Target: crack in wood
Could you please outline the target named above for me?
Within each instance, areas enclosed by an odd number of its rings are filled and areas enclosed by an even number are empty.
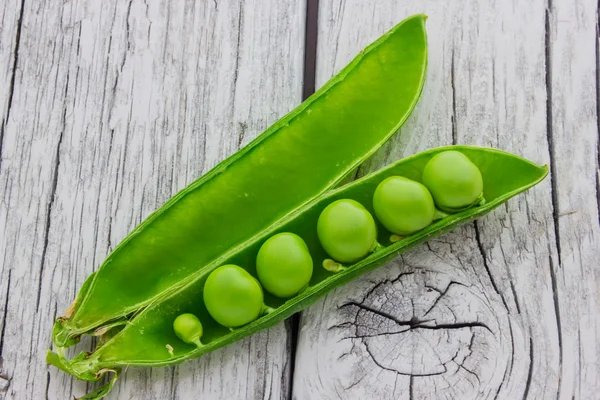
[[[244,19],[244,2],[240,2],[237,25],[237,35],[235,53],[234,80],[233,78],[233,101],[231,109],[231,116],[235,115],[235,97],[237,89],[237,83],[239,75],[240,48],[242,38],[242,34]]]
[[[507,271],[509,274],[509,282],[515,303],[516,308],[518,314],[521,314],[521,311],[518,299],[517,292],[514,285],[513,279],[508,268],[508,263],[504,265],[507,267]]]
[[[10,293],[12,273],[12,269],[9,269],[8,272],[7,286],[5,298],[5,304],[3,310],[3,322],[2,327],[0,333],[0,367],[2,366],[3,358],[3,352],[5,340],[5,334],[7,322],[8,308],[10,297]]]
[[[598,0],[596,12],[596,33],[595,44],[596,90],[596,126],[597,132],[596,165],[597,176],[596,177],[596,201],[599,227],[600,225],[600,0]]]
[[[127,11],[125,20],[126,24],[126,31],[127,47],[127,51],[131,51],[131,42],[129,38],[131,32],[129,18],[130,20],[133,0],[130,0]],[[122,60],[121,66],[121,70],[122,70],[125,62],[126,57],[124,56]],[[126,51],[125,54],[127,53]]]
[[[123,53],[120,63],[119,69],[116,76],[112,89],[113,96],[113,100],[112,109],[114,106],[116,95],[117,87],[126,62],[128,52],[131,48],[131,43],[129,38],[130,32],[130,27],[129,20],[131,13],[131,9],[133,0],[130,0],[127,11],[125,21],[126,24],[125,37],[127,44],[127,49]],[[112,42],[112,33],[109,38],[109,45],[108,43],[109,55]],[[115,8],[115,13],[113,16],[113,28],[114,26],[114,21],[116,21],[116,6]],[[109,115],[108,120],[110,125],[110,120],[112,119],[112,115]],[[108,63],[109,57],[107,57],[107,61],[106,65],[108,71]],[[111,129],[111,136],[115,131]],[[113,30],[111,27],[111,32]]]
[[[25,4],[25,0],[21,0],[21,7],[17,23],[15,42],[13,53],[13,62],[12,69],[8,91],[8,97],[6,113],[6,117],[2,121],[0,128],[0,172],[2,168],[2,154],[4,139],[5,128],[9,121],[13,98],[17,67],[18,65],[19,51],[21,40],[21,34]]]
[[[481,386],[481,381],[478,375],[471,370],[465,367],[464,364],[458,364],[459,368],[464,370],[471,375],[473,375],[476,379],[478,384],[477,388]],[[475,389],[475,385],[473,385],[474,387]]]
[[[280,376],[282,392],[285,396],[286,399],[290,399],[292,397],[291,386],[289,383],[291,376],[291,367],[292,361],[289,356],[285,357],[281,375]],[[286,320],[285,319],[284,324],[286,332],[286,343],[285,350],[286,354],[291,355],[292,351],[291,330],[290,322],[292,318],[290,318]]]
[[[344,387],[344,391],[352,389],[354,387],[364,380],[364,379],[366,375],[363,375],[357,380],[349,385],[350,386]]]
[[[508,318],[509,331],[510,335],[510,346],[511,356],[508,360],[509,366],[504,370],[504,374],[500,383],[497,388],[494,399],[495,397],[497,399],[504,384],[507,380],[507,377],[511,377],[514,360],[514,354],[515,349],[514,344],[514,336],[512,324],[512,319]]]
[[[405,276],[412,275],[416,272],[414,271],[410,271],[408,272],[404,272],[399,274],[398,276],[393,279],[388,279],[381,281],[375,285],[363,296],[362,300],[357,303],[364,303],[366,300],[368,298],[379,288],[384,285],[397,283],[401,278]],[[346,306],[346,304],[342,305],[337,308],[340,309]]]
[[[343,328],[350,327],[348,326],[353,326],[352,322],[349,321],[338,324],[335,324],[328,327],[327,330],[330,331],[334,329]]]
[[[444,368],[444,371],[431,373],[427,374],[419,374],[402,372],[395,369],[389,368],[382,365],[376,358],[372,353],[366,340],[361,342],[365,345],[365,350],[369,355],[370,359],[380,368],[400,375],[412,377],[428,377],[442,375],[448,372],[446,365],[443,363],[439,364]]]
[[[48,400],[50,399],[49,395],[50,381],[51,378],[50,371],[47,371],[46,383],[45,388],[45,399]]]
[[[56,198],[56,192],[58,179],[58,175],[60,163],[60,151],[65,128],[64,127],[66,116],[66,106],[63,113],[63,129],[60,134],[54,158],[54,166],[49,201],[46,210],[46,218],[44,228],[44,240],[42,249],[40,269],[38,276],[38,286],[36,302],[36,313],[39,312],[39,308],[41,297],[43,272],[45,267],[47,250],[49,242],[49,234],[50,230],[52,209]],[[68,86],[68,76],[65,91],[65,99]]]
[[[237,146],[239,150],[242,146],[242,143],[247,131],[248,127],[247,123],[243,122],[239,122],[238,124],[239,128],[238,141]]]
[[[455,361],[460,353],[460,349],[457,349],[454,355],[447,362],[443,362],[440,356],[437,352],[434,346],[421,334],[419,335],[431,349],[437,358],[440,364],[445,369],[438,375],[442,375],[448,372],[447,364],[454,362],[459,368],[463,366],[467,358],[466,356],[460,363]],[[471,339],[468,349],[472,352],[471,346],[472,346],[474,336],[475,336],[471,329]],[[410,377],[416,377],[431,376],[426,374],[417,374],[411,373]],[[414,351],[413,353],[413,358],[411,363],[411,367],[414,366]],[[443,378],[447,382],[446,378],[442,376],[442,380]],[[397,374],[402,374],[399,370]],[[434,376],[438,373],[433,373]],[[365,342],[365,346],[367,345]]]
[[[475,231],[475,236],[478,248],[483,260],[484,267],[489,277],[492,286],[494,290],[500,297],[504,306],[508,313],[510,313],[510,310],[505,299],[503,295],[498,288],[496,284],[487,261],[487,255],[482,243],[479,229],[478,222],[474,220],[473,224]]]
[[[533,340],[531,336],[531,332],[530,331],[529,352],[529,364],[526,384],[523,397],[523,400],[526,400],[528,396],[532,380],[533,374],[533,360],[534,362]]]
[[[263,376],[262,384],[259,388],[260,396],[255,393],[255,398],[265,398],[264,393],[265,395],[264,391],[271,386],[271,384],[267,385],[267,375],[266,373],[268,369],[268,361],[269,359],[268,354],[268,350],[265,350],[265,355],[263,358],[263,363],[262,368],[259,368],[259,374]],[[269,343],[269,329],[263,333],[266,337],[264,343]],[[270,400],[271,396],[271,391],[269,391],[269,395],[267,400]],[[272,383],[272,370],[270,376],[271,380],[270,382]],[[260,357],[260,353],[258,353],[259,359]],[[262,393],[260,393],[260,390],[262,390]]]
[[[520,306],[518,298],[517,292],[514,285],[514,280],[510,267],[509,269],[510,262],[506,256],[502,242],[499,247],[504,261],[504,268],[507,274],[509,283],[517,311],[518,314],[521,314]],[[514,226],[511,222],[510,226],[512,237],[517,238],[518,235],[514,228]],[[527,207],[527,200],[525,200],[525,204]]]
[[[435,307],[443,297],[445,295],[446,295],[451,286],[456,285],[462,286],[468,288],[468,286],[462,283],[452,280],[450,282],[443,291],[440,291],[439,289],[431,287],[426,285],[425,287],[430,288],[438,292],[440,294],[439,295],[429,308],[427,310],[424,314],[424,316],[425,316],[435,308]]]
[[[177,366],[171,366],[170,369],[170,377],[171,395],[173,399],[174,399],[178,398],[176,394],[177,392],[177,386],[175,383],[175,379]]]
[[[551,4],[550,0],[548,0],[548,6],[545,11],[545,43],[545,72],[546,98],[546,115],[547,141],[549,150],[550,162],[550,176],[552,196],[553,220],[554,224],[555,244],[556,242],[559,263],[559,267],[562,267],[561,253],[562,255],[561,247],[559,219],[559,211],[558,191],[555,149],[553,138],[552,93],[552,67],[551,58],[552,56],[550,38],[550,24]]]
[[[92,265],[97,266],[96,259],[98,252],[98,241],[99,235],[100,219],[99,221],[100,204],[102,193],[100,189],[96,198],[95,210],[94,223],[94,251],[92,257]],[[77,272],[75,268],[75,275]]]
[[[559,369],[561,372],[561,377],[563,372],[563,355],[562,332],[562,328],[560,312],[556,274],[554,270],[554,263],[552,259],[551,255],[549,255],[549,262],[550,274],[553,296],[553,301],[555,314],[556,318],[557,328],[557,334],[559,353]],[[558,386],[558,393],[557,398],[560,398],[561,384],[561,379],[559,379]]]
[[[407,330],[420,329],[428,329],[432,330],[445,329],[455,329],[479,327],[486,329],[493,334],[493,331],[484,323],[478,321],[474,322],[457,322],[453,323],[437,324],[435,319],[421,320],[415,317],[414,317],[409,320],[400,320],[390,314],[356,302],[350,302],[343,305],[342,307],[353,306],[365,311],[375,314],[392,321],[400,326],[408,326]],[[431,322],[435,323],[435,325],[425,325]],[[402,333],[406,331],[396,332],[397,334]],[[357,335],[356,338],[361,338],[361,335]],[[378,333],[373,336],[377,336],[380,334]]]
[[[7,393],[11,383],[12,380],[13,379],[3,374],[1,374],[0,377],[0,398],[4,399],[6,394]],[[0,366],[1,368],[1,363]]]
[[[452,386],[444,376],[451,371],[449,365],[457,365],[452,367],[452,376],[456,374],[456,369],[464,371],[463,377],[456,379],[466,379],[474,389],[481,388],[482,380],[475,370],[465,365],[466,361],[472,357],[476,332],[475,328],[482,328],[495,335],[488,325],[480,321],[468,322],[437,323],[435,319],[418,318],[413,315],[410,319],[397,317],[376,307],[370,306],[362,303],[368,302],[371,296],[379,297],[378,288],[385,284],[399,281],[405,273],[393,279],[387,279],[381,282],[374,284],[360,302],[351,301],[341,305],[338,309],[351,308],[355,310],[353,320],[329,326],[327,330],[355,327],[354,332],[341,338],[340,340],[350,339],[353,348],[339,356],[338,360],[343,359],[346,355],[353,354],[356,343],[362,344],[366,355],[378,367],[382,370],[410,377],[409,390],[415,390],[410,388],[414,383],[414,377],[425,376],[429,377],[438,376]],[[397,365],[395,361],[386,360],[385,352],[379,355],[381,345],[376,345],[378,337],[387,337],[404,334],[411,330],[427,344],[437,361],[433,370],[429,368],[423,371],[415,362],[415,354],[413,349],[413,360],[410,367]],[[447,331],[468,328],[471,334],[469,343],[463,343],[452,354],[439,355],[436,348],[440,343],[432,344],[423,330],[434,330]],[[387,332],[361,332],[358,330],[381,328],[381,323],[374,320],[374,326],[359,321],[365,318],[363,311],[391,321],[403,329],[397,330],[389,327]],[[433,291],[438,293],[433,303],[425,313],[429,313],[440,302],[440,298],[451,292],[449,288],[459,286],[470,288],[465,284],[451,279],[442,289],[428,284],[424,284],[428,293]],[[347,389],[354,387],[362,379],[355,379]],[[457,316],[451,308],[448,312],[453,319],[457,320]],[[393,339],[389,339],[393,344],[398,342]],[[406,308],[407,316],[411,315]],[[471,374],[475,378],[467,378]],[[410,306],[407,299],[406,307]],[[419,315],[424,313],[420,310]],[[418,304],[423,305],[422,301]]]
[[[451,89],[452,95],[451,103],[452,109],[451,123],[452,137],[452,144],[455,145],[457,144],[457,131],[456,126],[457,122],[456,103],[455,77],[455,54],[454,47],[452,47],[451,52],[450,78]]]

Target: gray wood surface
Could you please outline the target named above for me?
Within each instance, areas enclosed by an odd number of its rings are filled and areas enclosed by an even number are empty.
[[[126,2],[120,1],[24,1],[23,21],[19,21],[21,2],[3,2],[2,45],[2,114],[4,131],[0,175],[0,226],[2,337],[2,374],[5,378],[3,389],[7,399],[62,399],[85,394],[86,385],[47,365],[44,359],[54,318],[69,305],[83,281],[122,238],[169,197],[256,136],[301,101],[304,31],[304,3],[271,1]],[[111,398],[163,399],[168,398],[280,398],[288,396],[290,372],[288,330],[284,324],[203,358],[174,368],[129,369],[115,388]],[[89,340],[75,350],[90,349]]]
[[[549,399],[596,399],[600,390],[600,258],[598,4],[590,0],[468,0],[464,1],[406,0],[321,0],[319,5],[316,80],[319,87],[370,42],[411,13],[428,14],[429,68],[425,89],[416,110],[398,135],[358,171],[360,176],[409,154],[441,145],[459,143],[498,147],[550,166],[552,177],[479,221],[426,244],[332,293],[301,314],[297,342],[290,322],[175,368],[128,369],[109,397],[114,399],[269,398],[320,399]],[[306,1],[249,0],[221,1],[53,1],[5,0],[0,8],[0,399],[62,399],[81,395],[91,387],[45,365],[44,359],[54,318],[68,306],[85,278],[133,227],[180,189],[245,144],[302,100]],[[92,347],[88,339],[70,353]]]

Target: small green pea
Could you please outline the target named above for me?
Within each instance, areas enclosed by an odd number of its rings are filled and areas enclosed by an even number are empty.
[[[435,208],[433,199],[430,193],[426,187],[420,183],[404,177],[396,176],[392,176],[387,178],[378,185],[374,193],[373,199],[373,203],[375,214],[378,220],[391,232],[398,235],[409,235],[426,227],[432,223],[435,213]]]
[[[441,210],[449,212],[457,212],[468,208],[483,200],[483,182],[481,173],[479,169],[469,158],[459,151],[450,150],[442,152],[434,156],[426,165],[423,172],[423,183],[430,191],[436,204]]]
[[[313,269],[313,262],[307,246],[303,239],[293,233],[283,232],[275,235],[268,239],[261,247],[258,253],[256,261],[257,274],[260,282],[267,291],[276,296],[282,298],[287,298],[295,295],[308,285],[312,275]]]
[[[200,339],[203,334],[203,327],[200,321],[194,314],[187,313],[180,315],[174,320],[173,327],[175,334],[184,342],[190,344],[195,344],[199,347],[202,346]]]
[[[216,268],[208,277],[204,286],[203,297],[206,308],[212,317],[220,324],[226,327],[232,328],[241,326],[249,323],[257,319],[264,309],[264,301],[262,288],[257,280],[245,270],[238,266],[229,264]]]
[[[376,246],[377,232],[375,222],[370,213],[359,203],[353,200],[347,199],[341,199],[330,204],[323,210],[318,219],[317,226],[317,233],[320,241],[324,249],[330,257],[339,262],[346,263],[352,263],[366,256]]]

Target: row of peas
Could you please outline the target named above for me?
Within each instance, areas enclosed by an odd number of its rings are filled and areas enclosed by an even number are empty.
[[[218,267],[206,279],[203,294],[204,305],[215,321],[228,328],[241,327],[274,310],[264,304],[263,289],[280,298],[294,297],[308,286],[313,270],[313,260],[303,239],[294,233],[284,232],[271,237],[260,247],[256,260],[258,280],[241,267],[231,264]],[[373,196],[373,206],[376,217],[386,229],[392,233],[391,241],[395,241],[425,228],[436,219],[442,218],[449,213],[458,212],[483,203],[483,180],[478,167],[463,153],[452,150],[437,154],[425,166],[421,183],[399,176],[388,177],[378,185]],[[317,223],[317,235],[324,250],[332,258],[322,262],[325,268],[334,272],[345,268],[341,263],[353,263],[365,257],[380,246],[377,242],[377,230],[374,218],[362,204],[352,199],[340,199],[329,204],[321,213]],[[202,325],[194,314],[181,314],[174,322],[174,331],[181,340],[201,346]]]

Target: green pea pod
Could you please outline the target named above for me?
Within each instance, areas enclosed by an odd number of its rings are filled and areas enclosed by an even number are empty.
[[[53,344],[59,348],[73,345],[81,334],[96,332],[106,324],[118,324],[149,304],[156,302],[185,283],[197,271],[266,229],[275,222],[294,212],[316,196],[334,187],[380,147],[395,133],[411,113],[422,91],[427,63],[427,44],[424,15],[416,15],[406,19],[360,53],[355,59],[311,97],[268,129],[253,141],[177,194],[126,237],[107,258],[80,294],[75,304],[64,316],[57,319],[53,333]]]
[[[331,290],[362,274],[372,270],[417,245],[485,215],[511,198],[543,180],[548,173],[548,168],[508,153],[493,149],[467,146],[450,146],[430,150],[407,158],[363,178],[319,196],[292,214],[287,215],[269,228],[231,251],[225,253],[213,263],[201,269],[167,297],[143,310],[118,332],[91,354],[71,360],[57,359],[55,354],[50,352],[48,361],[70,373],[85,379],[96,376],[99,371],[112,370],[128,366],[165,366],[179,363],[204,354],[274,325],[311,304]],[[339,199],[353,199],[373,213],[372,198],[377,185],[389,176],[402,176],[421,182],[423,167],[434,155],[450,149],[458,150],[467,156],[481,171],[486,203],[452,215],[448,215],[425,228],[396,242],[390,242],[390,232],[378,224],[378,246],[372,254],[352,265],[347,265],[335,274],[317,266],[307,288],[294,297],[286,300],[265,295],[265,303],[274,309],[244,327],[231,331],[217,324],[209,315],[202,301],[202,291],[207,275],[220,265],[231,263],[242,266],[255,275],[254,261],[261,244],[272,235],[281,232],[293,232],[304,239],[316,266],[328,258],[318,241],[316,227],[319,215],[326,206]],[[179,339],[173,331],[173,320],[182,313],[191,313],[199,317],[204,327],[201,346],[188,344]]]

